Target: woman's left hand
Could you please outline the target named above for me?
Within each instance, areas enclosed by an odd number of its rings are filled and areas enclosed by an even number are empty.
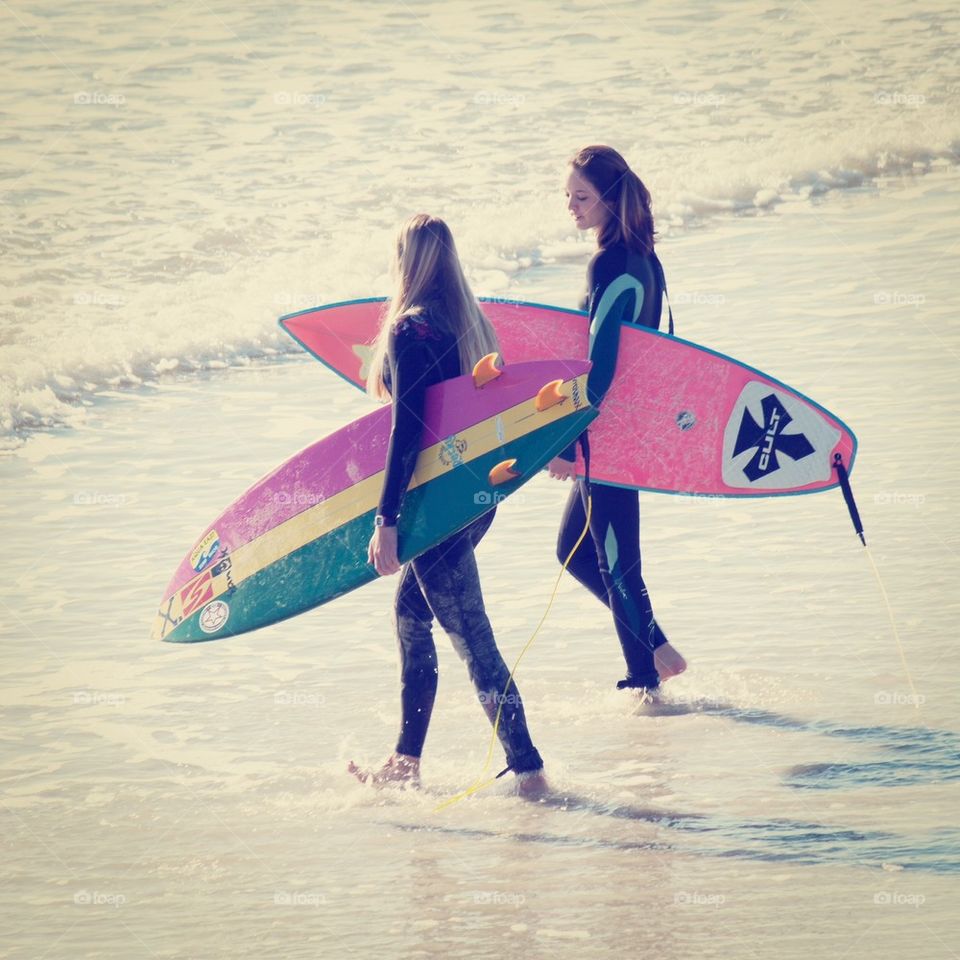
[[[563,480],[572,479],[576,479],[576,465],[575,461],[569,461],[558,456],[550,461],[547,468],[551,478]]]
[[[368,549],[368,560],[382,576],[394,574],[399,571],[401,566],[397,554],[397,526],[379,526],[374,529],[374,533],[369,542]]]

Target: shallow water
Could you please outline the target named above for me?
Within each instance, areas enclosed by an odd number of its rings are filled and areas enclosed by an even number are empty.
[[[399,220],[421,208],[448,218],[479,293],[497,294],[529,266],[585,260],[588,246],[574,238],[561,194],[565,161],[586,140],[614,143],[630,159],[652,191],[659,230],[668,237],[732,212],[758,217],[827,194],[955,165],[960,147],[960,114],[956,111],[958,11],[945,0],[888,11],[860,2],[714,4],[710,2],[527,0],[522,4],[369,0],[273,5],[213,1],[191,8],[126,0],[103,6],[22,0],[0,12],[0,56],[15,66],[0,91],[2,133],[0,269],[0,448],[17,445],[34,428],[83,418],[83,402],[101,391],[297,350],[275,327],[276,315],[336,300],[387,293],[386,250]]]
[[[661,621],[692,667],[668,686],[675,715],[640,717],[613,687],[621,668],[612,630],[592,599],[565,580],[546,624],[517,676],[556,794],[536,806],[513,799],[506,780],[440,813],[434,808],[480,775],[489,734],[464,672],[444,637],[438,637],[442,680],[419,793],[373,792],[345,776],[347,759],[376,764],[391,747],[397,720],[396,660],[388,622],[392,583],[382,582],[271,629],[196,648],[150,644],[146,637],[162,585],[194,536],[239,490],[296,448],[369,408],[367,400],[307,358],[191,376],[98,399],[81,428],[35,436],[2,465],[8,578],[3,591],[6,872],[18,890],[1,932],[16,956],[321,955],[619,957],[654,948],[663,956],[948,957],[957,932],[954,904],[960,849],[955,813],[960,744],[954,692],[956,598],[955,450],[943,448],[928,410],[954,396],[956,329],[950,313],[952,262],[938,210],[955,209],[960,183],[946,175],[893,184],[760,221],[733,218],[665,245],[680,333],[769,369],[845,417],[862,443],[853,479],[874,559],[887,589],[920,702],[916,707],[878,587],[837,493],[750,503],[647,495],[643,499],[645,573]],[[556,573],[551,542],[566,489],[542,476],[505,504],[480,552],[484,588],[502,649],[515,658],[546,605]],[[577,268],[526,272],[515,286],[517,295],[562,301],[577,285]],[[906,208],[918,242],[899,250],[879,234]],[[877,290],[923,292],[922,306],[873,302]],[[797,271],[801,251],[818,281],[816,305]],[[865,249],[884,267],[859,269]]]
[[[8,7],[0,49],[25,67],[4,90],[4,298],[0,364],[7,455],[0,463],[5,575],[0,590],[3,875],[9,892],[0,928],[9,957],[620,957],[946,958],[955,955],[960,727],[956,706],[957,450],[945,421],[958,398],[956,110],[955,11],[936,5],[879,15],[865,7],[656,5],[613,5],[610,19],[584,4],[489,5],[467,23],[457,5],[353,3],[312,7]],[[639,717],[614,685],[622,670],[612,628],[594,600],[566,580],[517,677],[555,793],[540,805],[516,800],[506,779],[443,812],[435,808],[481,775],[490,731],[452,647],[438,635],[442,679],[419,792],[372,792],[345,775],[346,762],[380,763],[397,732],[397,677],[389,614],[392,582],[381,582],[266,631],[192,648],[148,642],[162,585],[208,519],[290,453],[369,409],[367,401],[282,339],[275,315],[331,299],[385,293],[386,237],[401,215],[423,205],[451,218],[477,292],[571,305],[578,297],[589,246],[572,238],[555,188],[563,159],[589,131],[635,158],[654,192],[678,334],[771,372],[844,418],[861,441],[852,483],[910,672],[905,671],[881,590],[838,493],[750,502],[646,495],[642,498],[645,574],[659,619],[692,667],[667,685],[673,715]],[[541,476],[504,504],[480,551],[481,575],[498,641],[509,660],[519,654],[547,605],[557,572],[552,546],[566,488]],[[125,94],[126,102],[73,102],[77,91]]]

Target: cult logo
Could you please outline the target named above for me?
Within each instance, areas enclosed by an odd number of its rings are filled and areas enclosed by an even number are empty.
[[[773,450],[776,433],[781,418],[778,411],[774,410],[771,416],[770,426],[766,434],[763,448],[760,455],[758,466],[761,471],[766,472],[769,464],[771,454]]]
[[[755,452],[743,469],[745,476],[752,482],[779,469],[778,453],[784,454],[796,461],[808,456],[814,452],[814,448],[803,433],[784,434],[783,430],[792,422],[792,418],[775,395],[771,393],[762,399],[763,425],[759,424],[745,407],[733,453],[734,457],[755,447]]]

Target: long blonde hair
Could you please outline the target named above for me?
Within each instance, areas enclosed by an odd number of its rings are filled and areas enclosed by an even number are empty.
[[[401,318],[428,313],[429,323],[437,329],[451,333],[457,340],[461,373],[469,372],[480,358],[499,349],[496,333],[479,306],[464,275],[450,229],[442,219],[421,213],[410,217],[398,230],[395,256],[391,265],[395,288],[373,344],[373,355],[368,369],[367,390],[372,397],[383,400],[389,398],[382,378],[390,333]]]

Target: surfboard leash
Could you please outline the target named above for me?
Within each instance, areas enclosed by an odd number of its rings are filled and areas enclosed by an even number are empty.
[[[842,493],[856,533],[866,548],[866,543],[861,519],[853,495],[849,480],[848,473],[844,464],[842,455],[838,452],[834,454],[833,467],[837,474]]]
[[[862,523],[852,491],[847,470],[843,462],[842,456],[839,452],[834,454],[833,467],[836,471],[841,489],[854,529],[865,549],[866,554],[880,590],[888,615],[900,658],[911,692],[915,709],[919,710],[920,701],[910,672],[901,638],[896,623],[892,607],[878,568],[866,543]]]
[[[434,808],[434,812],[438,812],[493,784],[511,770],[509,766],[487,780],[483,779],[491,764],[503,709],[509,689],[513,686],[515,675],[522,659],[539,633],[551,610],[563,575],[572,559],[589,531],[592,511],[592,495],[589,476],[589,441],[585,430],[579,441],[584,454],[585,472],[584,478],[587,492],[587,508],[584,526],[577,540],[564,561],[558,574],[545,609],[536,627],[514,662],[498,704],[487,752],[483,767],[475,782],[469,787],[439,804]]]

